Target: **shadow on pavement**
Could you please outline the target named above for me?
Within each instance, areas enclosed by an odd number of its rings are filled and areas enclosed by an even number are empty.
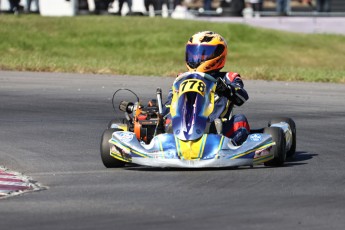
[[[304,161],[307,161],[318,155],[319,154],[313,154],[303,151],[297,151],[294,156],[293,158],[288,158],[285,163],[285,166],[288,167],[302,165],[304,165],[308,163]]]

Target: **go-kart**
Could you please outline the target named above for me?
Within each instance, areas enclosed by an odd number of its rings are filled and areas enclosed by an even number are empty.
[[[137,98],[137,102],[120,101],[119,109],[126,114],[123,122],[117,123],[114,119],[110,121],[107,128],[102,135],[100,149],[102,161],[107,168],[120,167],[131,164],[154,167],[193,168],[206,168],[251,166],[261,164],[268,166],[282,166],[287,157],[292,157],[296,149],[296,129],[295,122],[290,118],[275,118],[268,123],[268,127],[252,130],[245,142],[238,146],[234,145],[233,141],[222,134],[222,125],[224,118],[211,121],[209,117],[213,110],[217,97],[215,93],[216,85],[216,80],[208,74],[197,72],[187,72],[178,76],[173,83],[173,95],[169,114],[163,117],[162,94],[161,90],[157,88],[157,99],[150,101],[147,106],[143,105],[136,94],[130,90]],[[115,110],[114,97],[119,90],[114,93],[112,102]]]

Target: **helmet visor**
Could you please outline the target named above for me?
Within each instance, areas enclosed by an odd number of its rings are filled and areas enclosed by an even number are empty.
[[[186,64],[192,68],[196,68],[203,62],[215,58],[223,53],[225,48],[223,45],[215,45],[195,44],[187,44],[186,49]]]

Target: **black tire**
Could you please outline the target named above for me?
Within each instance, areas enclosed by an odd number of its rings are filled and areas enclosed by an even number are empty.
[[[119,129],[107,129],[103,132],[100,145],[100,152],[102,161],[105,167],[109,168],[113,168],[122,167],[125,165],[125,162],[121,161],[116,159],[110,155],[110,148],[111,146],[109,142],[108,142],[111,138],[113,132],[118,131],[122,131]]]
[[[107,125],[107,129],[112,129],[112,125],[115,124],[116,124],[120,123],[115,120],[117,119],[113,119],[109,121]]]
[[[264,129],[264,133],[267,134],[271,134],[273,141],[277,144],[273,146],[272,147],[270,151],[274,154],[274,159],[264,163],[265,166],[271,166],[276,167],[281,166],[284,164],[286,157],[286,145],[285,140],[284,133],[282,129],[278,127],[268,127]]]
[[[272,126],[270,125],[276,123],[284,122],[288,123],[291,129],[292,133],[292,143],[291,148],[287,151],[286,156],[287,158],[291,158],[295,155],[296,149],[296,141],[297,143],[296,134],[296,125],[292,118],[285,117],[279,117],[271,120],[268,124],[268,126]]]

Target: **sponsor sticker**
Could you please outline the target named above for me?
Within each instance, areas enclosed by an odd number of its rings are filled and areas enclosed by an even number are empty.
[[[126,143],[131,141],[133,139],[134,135],[133,133],[127,132],[123,132],[118,134],[119,138],[121,141]]]
[[[253,142],[258,142],[262,140],[262,135],[260,134],[253,134],[249,136],[250,140],[255,141]]]
[[[165,151],[165,158],[169,159],[173,159],[176,158],[176,151],[172,150],[169,150]]]

